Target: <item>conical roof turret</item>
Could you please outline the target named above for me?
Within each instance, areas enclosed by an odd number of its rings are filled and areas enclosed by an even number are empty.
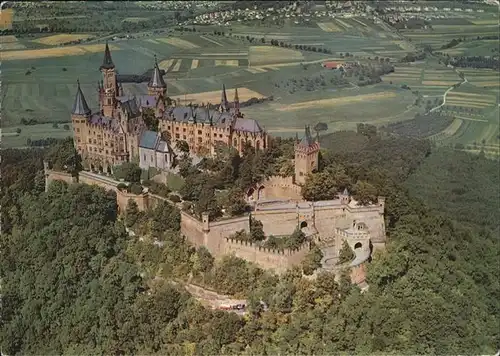
[[[155,56],[155,63],[153,71],[152,76],[148,84],[148,87],[157,88],[166,88],[166,84],[161,74],[161,72],[158,65],[156,55]]]
[[[72,114],[77,115],[89,115],[91,111],[86,101],[83,93],[81,89],[79,80],[77,80],[77,91],[72,109]]]
[[[225,86],[223,83],[223,86],[221,96],[221,107],[222,111],[228,111],[229,107],[227,97]]]
[[[107,41],[106,41],[104,57],[102,65],[101,64],[100,69],[111,69],[115,68],[114,64],[112,60],[110,51],[109,46]]]

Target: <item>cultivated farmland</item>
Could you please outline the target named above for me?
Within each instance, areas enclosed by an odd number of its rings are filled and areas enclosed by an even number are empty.
[[[251,66],[256,66],[270,64],[275,64],[287,62],[295,62],[303,60],[304,58],[303,54],[299,51],[295,50],[280,48],[268,46],[251,46],[249,52],[249,62]]]
[[[36,49],[30,50],[8,51],[2,53],[2,60],[8,61],[15,60],[35,59],[42,58],[62,57],[71,56],[77,56],[84,55],[90,53],[96,53],[104,51],[104,44],[94,44],[92,45],[69,46],[65,47],[57,48]],[[119,47],[111,45],[109,49],[116,51],[120,49]]]
[[[54,35],[40,38],[33,41],[33,42],[51,46],[55,45],[59,45],[67,43],[74,41],[87,39],[93,37],[93,35],[87,34],[56,34],[58,35]]]

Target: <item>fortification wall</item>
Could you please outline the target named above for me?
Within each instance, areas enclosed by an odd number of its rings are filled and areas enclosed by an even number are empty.
[[[209,223],[209,228],[210,230],[206,237],[206,242],[207,248],[212,251],[217,251],[217,254],[223,254],[224,250],[225,238],[226,238],[239,231],[243,230],[250,233],[249,220],[249,216],[245,216],[241,217],[233,218]]]
[[[339,205],[340,206],[331,206],[327,207],[315,208],[315,226],[320,236],[321,237],[326,238],[334,236],[334,232],[335,228],[339,226],[339,220],[346,220],[346,213],[343,207]]]
[[[256,219],[262,222],[264,231],[265,231],[266,235],[276,235],[274,236],[288,235],[292,234],[298,225],[298,217],[297,213],[295,209],[287,209],[285,210],[275,210],[271,211],[259,210],[252,213],[252,216]]]
[[[291,251],[287,250],[283,251],[278,251],[260,247],[249,242],[225,239],[225,245],[224,254],[232,254],[237,257],[241,258],[254,263],[264,269],[269,269],[273,270],[277,273],[281,273],[285,271],[289,268],[300,263],[309,250],[309,244],[307,243],[301,246],[301,248],[295,251]]]
[[[301,187],[295,184],[292,177],[271,176],[267,179],[253,188],[253,192],[251,196],[253,200],[275,198],[295,200],[299,201],[303,200],[301,193]]]
[[[45,174],[46,176],[46,189],[50,183],[56,180],[63,181],[69,184],[76,183],[78,179],[74,177],[70,174],[65,172],[59,172],[50,170],[46,170]]]
[[[366,262],[353,267],[351,267],[350,275],[351,281],[351,282],[358,285],[366,281]]]
[[[187,240],[191,243],[197,247],[205,245],[205,234],[203,231],[203,224],[198,220],[185,212],[181,212],[181,234],[186,236]],[[212,253],[216,252],[212,251],[207,245],[208,250]]]
[[[383,212],[378,207],[365,207],[363,208],[355,209],[350,209],[348,216],[349,219],[358,221],[363,222],[367,225],[372,240],[385,241],[385,222]]]

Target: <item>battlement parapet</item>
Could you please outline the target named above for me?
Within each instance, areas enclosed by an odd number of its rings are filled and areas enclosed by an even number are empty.
[[[339,228],[335,228],[335,234],[343,238],[356,239],[366,239],[370,237],[370,232],[361,230],[357,231],[349,230],[344,230]]]
[[[256,243],[251,242],[253,241],[235,239],[230,237],[226,237],[225,239],[228,244],[243,246],[247,246],[255,249],[255,252],[285,256],[292,256],[299,253],[305,249],[310,249],[310,243],[306,241],[297,248],[295,249],[284,248],[282,249],[276,249],[262,246]]]

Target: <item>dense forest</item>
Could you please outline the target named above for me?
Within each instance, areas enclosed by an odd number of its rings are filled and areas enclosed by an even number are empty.
[[[0,347],[5,354],[165,354],[171,355],[238,354],[244,355],[362,353],[405,354],[494,354],[500,346],[499,323],[498,238],[495,234],[499,177],[497,162],[455,151],[432,150],[428,142],[414,139],[381,138],[368,128],[359,127],[358,133],[337,133],[320,137],[323,148],[320,173],[329,171],[335,182],[320,179],[314,184],[352,185],[371,194],[386,194],[388,242],[387,251],[376,255],[368,270],[369,291],[362,293],[343,275],[337,283],[331,273],[321,273],[313,280],[303,278],[300,269],[294,269],[281,276],[276,276],[234,257],[214,260],[206,249],[189,247],[179,233],[179,211],[173,206],[164,204],[149,212],[139,213],[133,203],[128,207],[125,218],[118,217],[114,194],[95,187],[54,182],[45,193],[41,158],[49,159],[54,167],[76,167],[79,163],[65,141],[47,149],[4,150],[1,164],[2,171],[1,292]],[[244,296],[249,300],[249,314],[243,318],[235,314],[205,309],[180,286],[189,278],[222,293]],[[276,164],[277,159],[267,152],[262,156],[249,155],[240,162],[244,171],[238,182],[255,177],[250,164],[263,156]],[[137,227],[146,238],[142,242],[126,234],[125,225]],[[196,181],[202,173],[189,171],[186,166],[188,180]],[[164,244],[159,246],[149,243],[150,238],[159,238]],[[343,136],[356,143],[345,149]],[[269,306],[262,310],[261,300]]]

